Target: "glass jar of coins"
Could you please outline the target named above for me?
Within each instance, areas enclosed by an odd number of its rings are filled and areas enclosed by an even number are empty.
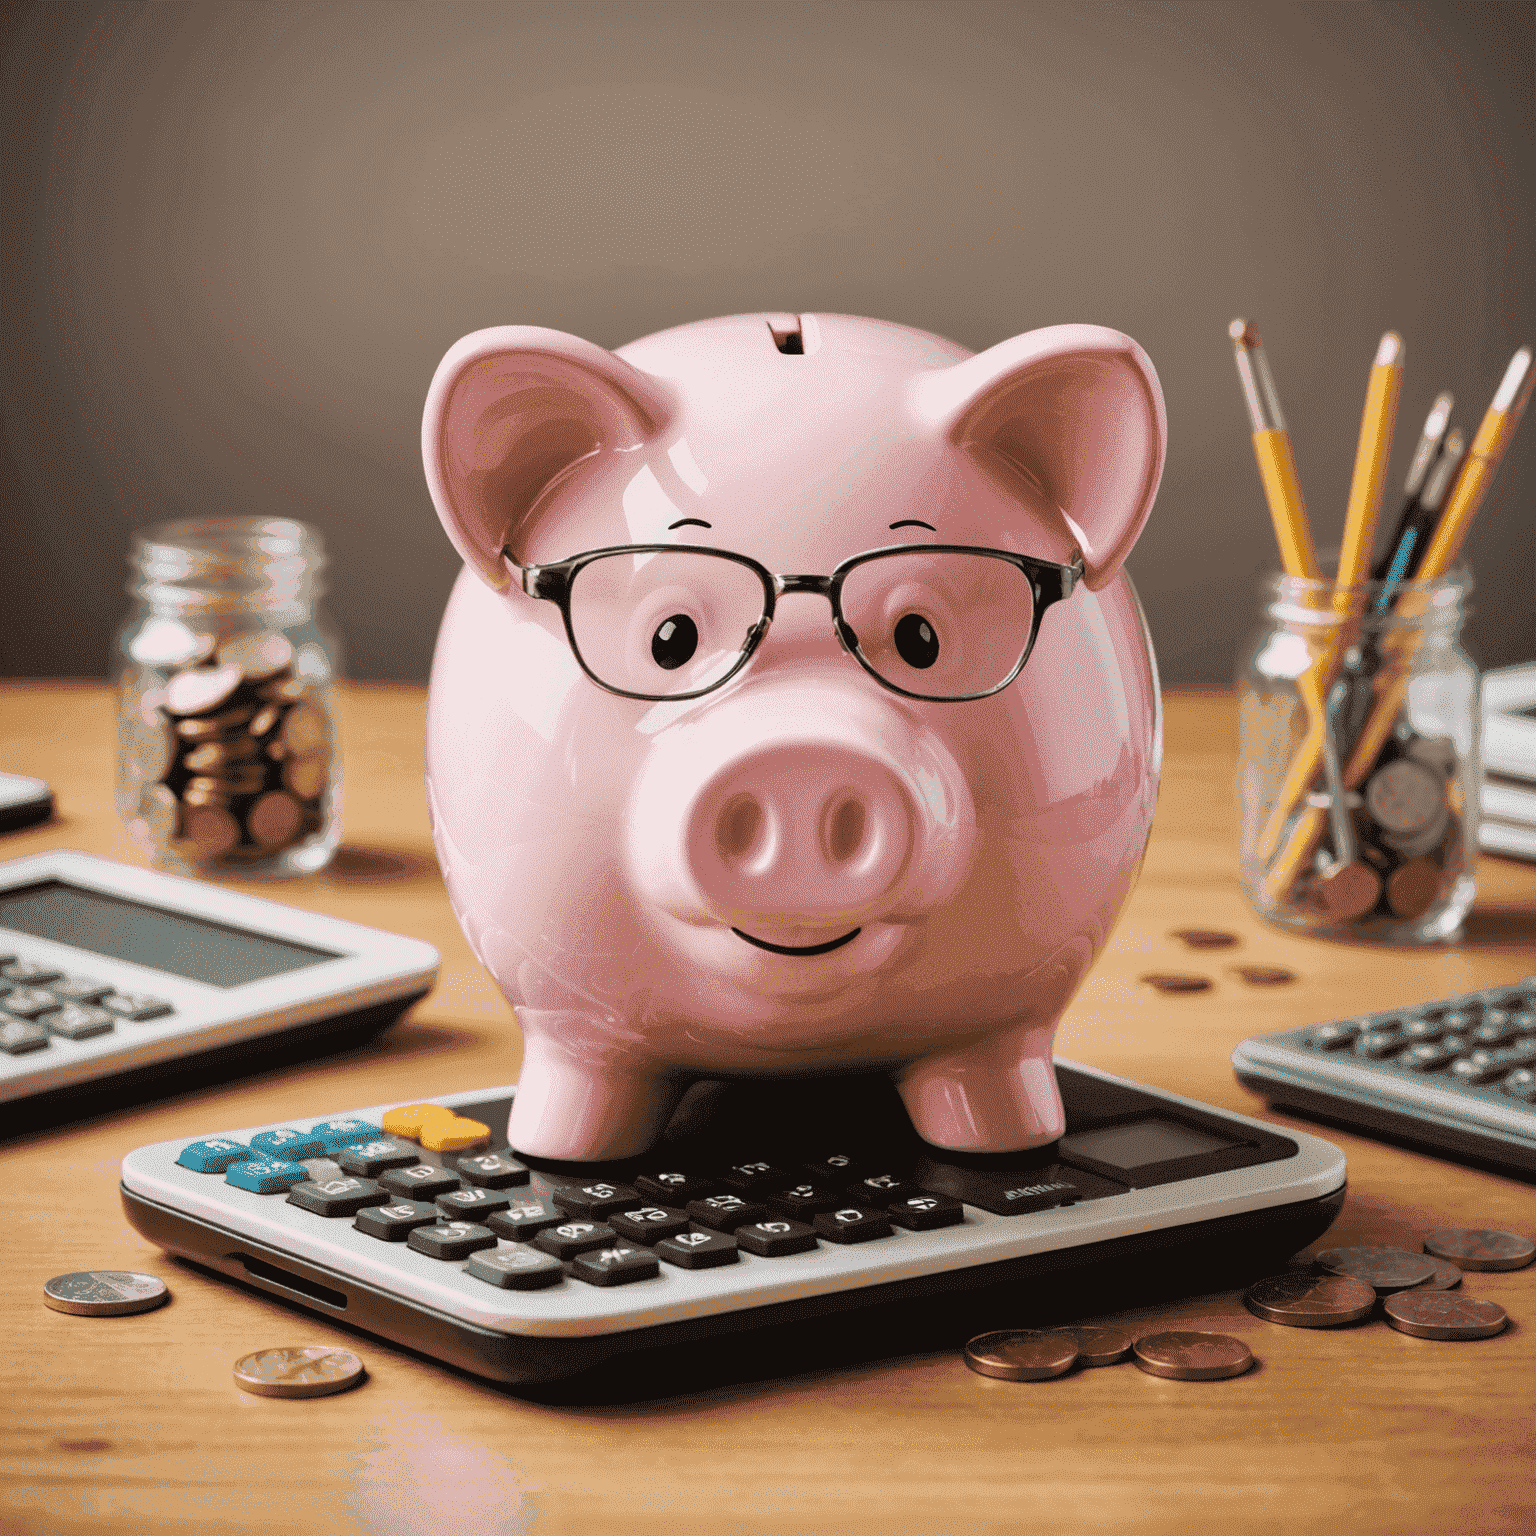
[[[161,867],[285,874],[318,869],[329,861],[341,836],[341,759],[332,698],[338,648],[317,609],[325,560],[321,538],[315,529],[290,520],[204,518],[157,525],[137,533],[131,556],[136,604],[118,638],[120,709],[116,799],[130,835]]]
[[[1479,681],[1476,668],[1459,643],[1471,575],[1461,569],[1432,582],[1343,586],[1286,575],[1266,582],[1264,623],[1240,673],[1241,878],[1246,897],[1260,915],[1294,929],[1324,936],[1404,942],[1440,941],[1456,937],[1473,899],[1479,793]]]

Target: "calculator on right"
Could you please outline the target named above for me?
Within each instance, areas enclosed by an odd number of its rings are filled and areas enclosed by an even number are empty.
[[[1378,1132],[1523,1175],[1536,1174],[1536,975],[1517,983],[1463,993],[1409,1008],[1388,1010],[1247,1039],[1231,1057],[1239,1081],[1278,1108],[1288,1108],[1369,1132]]]

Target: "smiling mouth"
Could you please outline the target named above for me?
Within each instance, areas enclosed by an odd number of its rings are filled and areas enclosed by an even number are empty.
[[[856,928],[837,938],[820,944],[800,947],[776,944],[753,936],[733,926],[731,930],[735,935],[758,948],[777,954],[796,956],[816,956],[838,949],[849,942],[861,932],[861,928]]]

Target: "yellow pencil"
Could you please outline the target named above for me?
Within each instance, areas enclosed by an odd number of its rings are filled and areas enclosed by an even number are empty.
[[[1405,350],[1400,336],[1390,331],[1382,336],[1370,375],[1349,496],[1336,585],[1346,588],[1358,585],[1368,572],[1392,439]]]

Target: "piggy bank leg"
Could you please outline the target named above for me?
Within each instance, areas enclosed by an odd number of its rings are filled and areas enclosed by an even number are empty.
[[[1064,1112],[1051,1056],[1056,1020],[987,1037],[960,1050],[920,1059],[896,1074],[896,1082],[915,1129],[928,1143],[947,1149],[979,1153],[1016,1151],[1048,1144],[1060,1136],[1064,1128]]]
[[[657,1138],[672,1113],[683,1086],[657,1074],[638,1071],[633,1063],[603,1059],[581,1063],[562,1051],[531,1040],[526,1043],[523,1065],[508,1125],[508,1139],[513,1149],[539,1157],[593,1161],[627,1157],[643,1151]]]

